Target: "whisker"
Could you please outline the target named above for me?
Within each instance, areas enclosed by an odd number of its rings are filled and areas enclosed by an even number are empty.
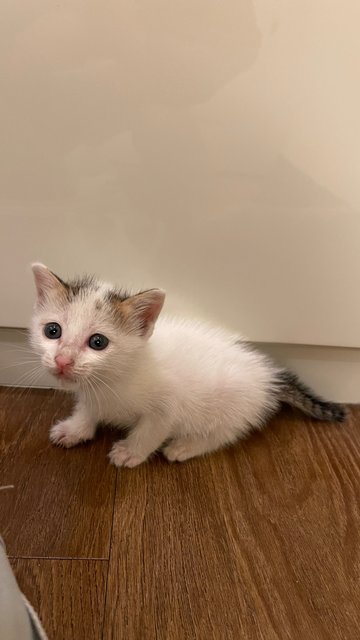
[[[106,404],[107,400],[107,398],[104,390],[101,384],[98,384],[98,381],[96,376],[95,374],[94,380],[94,384],[96,384],[96,387],[99,391],[105,404]]]
[[[33,375],[38,372],[41,368],[40,366],[36,366],[20,375],[15,381],[13,386],[17,386],[21,384],[21,385],[26,383],[27,379],[31,380]]]
[[[111,392],[118,401],[119,397],[114,390],[105,380],[101,378],[99,374],[98,373],[96,374],[92,374],[99,383],[106,386]]]
[[[29,394],[32,388],[34,388],[29,385],[34,385],[41,377],[43,374],[43,370],[41,366],[37,366],[28,371],[22,374],[9,389],[9,396],[16,389],[21,389],[20,393],[17,393],[17,400],[21,399],[24,400]],[[26,383],[26,386],[21,386]]]
[[[91,379],[88,378],[87,381],[89,384],[93,392],[97,403],[99,416],[101,415],[101,409],[99,399],[96,393],[96,389],[94,385],[91,380]]]
[[[38,360],[34,360],[36,359],[33,360],[23,361],[15,363],[10,364],[0,368],[0,371],[19,366],[21,366],[33,364],[37,364],[38,362]]]
[[[39,372],[39,378],[43,372],[43,370],[41,366],[37,362],[33,363],[25,363],[30,364],[36,365],[22,373],[15,381],[11,382],[11,387],[21,387],[25,384],[27,388],[32,382],[32,378],[35,373]],[[16,373],[16,369],[13,368],[18,366],[15,364],[3,367],[0,370],[1,373],[6,372],[12,373]]]

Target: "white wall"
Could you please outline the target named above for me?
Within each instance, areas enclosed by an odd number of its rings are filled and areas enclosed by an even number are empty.
[[[359,0],[172,0],[62,0],[2,0],[0,31],[0,300],[0,326],[27,326],[33,292],[27,264],[39,258],[64,276],[87,269],[124,284],[164,286],[169,292],[168,310],[178,310],[213,318],[243,332],[255,340],[360,347],[360,299],[357,294],[360,268],[360,86],[357,75],[360,67]]]

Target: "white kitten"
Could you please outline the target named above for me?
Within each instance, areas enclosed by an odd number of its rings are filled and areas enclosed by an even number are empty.
[[[109,457],[115,465],[133,467],[141,463],[162,446],[167,460],[181,461],[215,450],[234,442],[253,428],[258,428],[286,402],[319,419],[342,421],[346,415],[342,406],[324,401],[317,397],[292,374],[277,367],[265,357],[231,334],[200,323],[163,317],[158,320],[166,294],[157,288],[132,296],[90,277],[66,283],[41,264],[34,264],[33,269],[37,291],[37,300],[32,323],[31,340],[45,367],[76,394],[76,405],[72,416],[52,426],[50,438],[53,443],[68,447],[93,438],[99,422],[130,427],[128,437],[113,446]]]

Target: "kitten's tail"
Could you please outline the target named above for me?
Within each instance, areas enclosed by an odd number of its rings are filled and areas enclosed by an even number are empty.
[[[309,388],[301,382],[295,374],[287,370],[281,370],[277,378],[279,387],[279,399],[283,402],[299,409],[308,415],[319,420],[343,423],[347,416],[347,412],[345,406],[341,404],[326,401],[319,397]]]

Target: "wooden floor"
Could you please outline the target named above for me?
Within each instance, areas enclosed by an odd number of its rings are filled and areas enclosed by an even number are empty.
[[[281,414],[265,431],[227,451],[186,463],[169,465],[160,456],[134,470],[116,470],[108,464],[106,456],[116,432],[101,432],[95,443],[67,451],[52,447],[48,441],[48,428],[53,421],[68,414],[72,400],[58,392],[0,389],[0,485],[14,484],[15,489],[0,492],[0,529],[21,587],[39,613],[51,640],[242,640],[338,640],[358,640],[360,632],[360,409],[353,409],[348,424],[342,427],[314,423],[288,411]]]

